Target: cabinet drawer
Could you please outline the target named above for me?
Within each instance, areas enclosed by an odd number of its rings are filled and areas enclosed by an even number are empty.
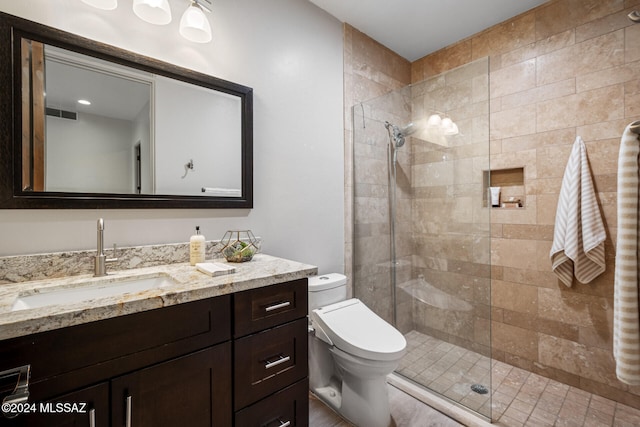
[[[64,392],[158,362],[189,353],[229,339],[231,332],[230,318],[231,302],[230,295],[167,307],[36,334],[4,341],[0,345],[0,370],[31,363],[31,384],[32,400],[43,400]]]
[[[308,372],[307,347],[307,319],[303,318],[287,324],[236,340],[234,344],[234,358],[235,410],[243,408],[274,392],[306,377]]]
[[[234,337],[239,337],[275,326],[306,316],[308,308],[307,279],[303,278],[293,281],[261,288],[240,292],[234,295]]]
[[[309,421],[308,380],[306,379],[284,389],[240,411],[235,414],[235,427],[279,427],[285,425],[289,427],[308,427]]]

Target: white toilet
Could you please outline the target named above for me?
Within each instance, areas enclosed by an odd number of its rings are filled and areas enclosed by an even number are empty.
[[[386,376],[394,370],[405,352],[406,340],[399,331],[379,317],[358,299],[345,300],[347,294],[346,277],[340,274],[333,273],[309,278],[309,316],[310,324],[309,347],[309,368],[310,388],[317,396],[350,421],[360,427],[389,427],[391,420],[386,381]]]

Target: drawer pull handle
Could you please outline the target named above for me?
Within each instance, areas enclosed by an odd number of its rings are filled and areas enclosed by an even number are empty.
[[[291,303],[290,301],[287,301],[280,303],[269,306],[265,308],[265,311],[268,312],[282,308],[289,306]]]
[[[96,427],[95,410],[96,409],[91,409],[89,412],[89,427]]]
[[[290,356],[280,356],[280,359],[277,360],[273,362],[265,361],[265,369],[269,369],[291,360]]]
[[[131,397],[130,395],[126,397],[126,427],[131,427],[132,425],[132,395]]]
[[[263,426],[261,427],[266,427],[270,426],[274,421],[276,421],[280,423],[276,426],[274,427],[288,427],[291,425],[291,421],[287,421],[285,422],[279,419],[271,421],[269,423],[261,425]]]

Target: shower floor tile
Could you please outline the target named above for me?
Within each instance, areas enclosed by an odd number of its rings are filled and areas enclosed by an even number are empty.
[[[640,410],[628,406],[498,361],[493,361],[476,353],[415,331],[404,334],[407,341],[407,353],[400,363],[397,372],[407,378],[486,416],[491,416],[495,425],[504,427],[585,426],[615,427],[640,425]],[[472,384],[480,384],[492,389],[492,393],[479,394],[471,390]]]

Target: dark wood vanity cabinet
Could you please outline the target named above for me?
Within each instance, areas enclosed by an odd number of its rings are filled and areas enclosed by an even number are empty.
[[[234,294],[234,397],[235,423],[236,427],[291,426],[308,426],[308,355],[307,336],[308,326],[306,317],[308,308],[307,278],[266,288],[260,288]]]
[[[17,427],[183,427],[308,426],[307,297],[307,278],[238,293],[127,315],[7,340],[0,342],[0,371],[30,364],[31,374],[29,403],[37,404],[35,414],[22,414],[12,419],[0,418],[0,426]],[[54,412],[57,404],[86,404],[75,412],[42,413],[42,407]]]
[[[172,426],[178,425],[227,427],[232,425],[231,295],[171,306],[50,331],[4,341],[0,343],[0,371],[27,364],[31,364],[31,374],[29,403],[36,404],[34,414],[22,414],[12,419],[0,418],[0,426],[44,426],[145,427]],[[76,412],[44,413],[43,409],[54,408],[57,402],[87,404]]]

